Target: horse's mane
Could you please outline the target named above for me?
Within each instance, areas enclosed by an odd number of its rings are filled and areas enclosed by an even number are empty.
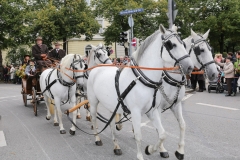
[[[71,65],[74,55],[75,54],[70,54],[66,55],[63,59],[62,57],[61,64],[61,68],[69,67]]]
[[[159,30],[157,31],[145,39],[143,43],[135,53],[135,59],[137,63],[138,63],[141,57],[143,56],[144,52],[153,41],[156,40],[157,36],[158,36],[160,32]]]

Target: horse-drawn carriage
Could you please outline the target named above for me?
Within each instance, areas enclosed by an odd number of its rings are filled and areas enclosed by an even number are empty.
[[[24,105],[27,106],[27,102],[29,99],[32,104],[33,105],[34,115],[37,116],[37,106],[40,102],[44,100],[43,95],[42,97],[39,81],[39,73],[37,73],[33,76],[26,76],[22,78],[22,89],[21,93],[23,98]]]

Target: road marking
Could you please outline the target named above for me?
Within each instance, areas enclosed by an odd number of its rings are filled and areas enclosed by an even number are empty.
[[[218,108],[230,110],[234,110],[235,111],[240,109],[227,107],[215,105],[202,103],[197,103],[195,104],[206,106]]]
[[[184,101],[191,97],[193,94],[187,94],[187,96],[186,94],[182,100],[183,101]]]
[[[0,131],[0,147],[2,147],[7,146],[7,145],[3,131]]]
[[[15,96],[11,96],[5,97],[0,97],[0,99],[10,98],[15,97],[19,97],[19,95]]]

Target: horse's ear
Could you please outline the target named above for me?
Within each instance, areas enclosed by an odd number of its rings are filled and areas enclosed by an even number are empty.
[[[175,27],[175,24],[173,24],[172,29],[174,32],[177,32],[177,28],[178,29],[176,25]]]
[[[96,47],[92,45],[89,46],[91,46],[91,50],[96,50]]]
[[[99,48],[101,48],[103,47],[102,43],[99,43],[98,47],[99,45]]]
[[[197,36],[197,32],[196,34],[191,28],[191,35],[192,37],[196,37]]]
[[[166,32],[166,31],[165,27],[161,24],[160,23],[159,29],[162,34],[165,34]]]
[[[76,54],[74,54],[74,59],[76,59]]]
[[[204,40],[205,39],[207,39],[209,35],[210,29],[203,35]]]

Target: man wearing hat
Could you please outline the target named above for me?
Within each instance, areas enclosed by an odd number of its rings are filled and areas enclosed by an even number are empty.
[[[51,61],[47,59],[48,49],[47,45],[43,44],[42,43],[42,37],[37,37],[36,40],[36,45],[32,46],[32,54],[36,61],[39,69],[42,70],[44,66],[44,68],[46,68],[51,66],[52,65]]]
[[[60,46],[61,44],[57,42],[54,43],[55,47],[55,48],[49,52],[49,56],[51,59],[61,61],[61,60],[66,54],[64,50],[60,49]]]

